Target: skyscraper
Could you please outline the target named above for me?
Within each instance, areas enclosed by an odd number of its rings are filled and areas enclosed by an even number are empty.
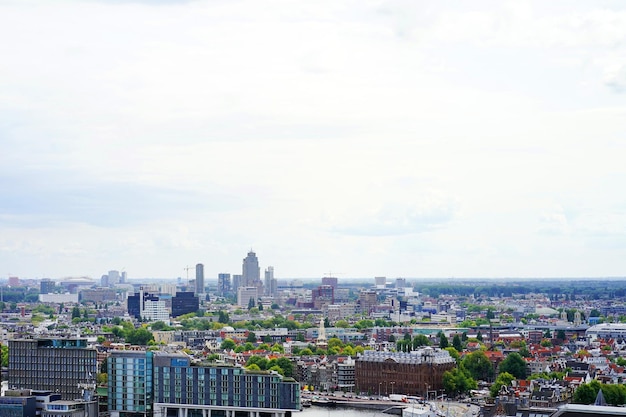
[[[196,295],[205,293],[204,274],[204,268],[203,264],[199,263],[196,266],[196,271],[195,288]]]
[[[277,281],[274,277],[274,266],[268,266],[265,271],[264,278],[265,284],[264,293],[266,296],[275,297],[277,290]]]
[[[218,295],[222,296],[226,296],[227,294],[231,292],[231,278],[229,273],[221,273],[219,274],[218,275],[218,285],[217,289]]]
[[[251,250],[243,260],[242,271],[242,280],[240,284],[241,286],[248,287],[254,286],[257,287],[260,282],[260,269],[258,260],[256,254]]]

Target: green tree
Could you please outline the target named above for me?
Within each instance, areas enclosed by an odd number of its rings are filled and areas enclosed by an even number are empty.
[[[246,342],[255,343],[257,342],[257,338],[255,334],[255,333],[250,331],[247,336],[246,338]]]
[[[81,316],[80,308],[78,306],[74,306],[72,310],[72,319],[78,318],[82,317]]]
[[[419,334],[415,336],[414,336],[412,340],[412,345],[413,349],[416,349],[422,346],[430,346],[430,341],[427,336],[423,334]]]
[[[142,327],[131,331],[127,333],[125,339],[127,343],[134,345],[138,345],[143,346],[148,345],[149,342],[154,340],[152,333],[148,330]]]
[[[518,379],[525,379],[527,374],[527,368],[526,363],[522,356],[515,352],[512,352],[500,363],[499,368],[499,372],[509,373]]]
[[[442,349],[444,349],[449,346],[449,342],[448,339],[443,332],[440,332],[439,341],[439,347]]]
[[[339,320],[335,323],[335,327],[342,328],[347,328],[349,327],[349,323],[345,320]]]
[[[496,397],[502,386],[507,386],[516,378],[508,372],[503,372],[498,375],[495,382],[490,388],[490,394],[492,397]]]
[[[599,389],[598,384],[593,384],[595,385],[585,383],[580,385],[575,391],[573,395],[573,402],[577,404],[590,404],[594,403]]]
[[[443,386],[449,396],[454,397],[468,392],[473,389],[477,389],[477,383],[465,369],[461,366],[448,371],[444,372],[443,377]]]
[[[250,357],[246,363],[246,367],[248,367],[253,364],[256,364],[261,370],[265,370],[268,369],[268,363],[269,361],[265,358],[260,356],[254,355]]]
[[[220,346],[221,349],[226,350],[233,350],[237,346],[235,342],[231,339],[229,338],[227,338],[223,340]]]
[[[250,298],[248,304],[248,310],[249,310],[255,307],[255,302],[253,298]]]
[[[450,356],[452,356],[458,364],[460,359],[460,355],[459,352],[452,346],[450,346],[444,349],[449,352]]]
[[[457,351],[457,352],[461,352],[462,350],[462,342],[460,337],[458,333],[456,334],[455,334],[453,338],[452,345]]]
[[[2,367],[8,367],[8,346],[3,344],[4,345],[0,345],[0,362]]]
[[[487,356],[483,351],[479,350],[466,354],[462,361],[463,366],[475,380],[490,381],[494,374],[494,368],[491,362]]]
[[[170,330],[170,328],[165,322],[161,321],[157,321],[153,323],[150,326],[152,330],[157,331]]]
[[[283,375],[287,377],[293,377],[294,373],[294,369],[293,364],[288,358],[284,357],[281,357],[276,359],[276,364],[284,371]]]

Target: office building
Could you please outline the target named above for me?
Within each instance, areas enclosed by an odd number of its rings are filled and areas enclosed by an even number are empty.
[[[264,295],[271,297],[275,297],[277,294],[277,290],[278,286],[277,281],[274,276],[274,266],[270,266],[266,268],[264,275]]]
[[[242,286],[249,287],[253,286],[257,287],[260,282],[260,269],[258,259],[256,255],[252,250],[247,255],[243,260],[242,269],[242,280],[240,284]]]
[[[252,286],[248,287],[243,286],[239,288],[237,294],[237,302],[238,306],[245,308],[251,305],[251,299],[255,306],[258,298],[257,287]]]
[[[313,308],[318,309],[327,310],[328,306],[334,304],[334,288],[330,285],[321,285],[312,290],[312,294]]]
[[[332,286],[334,291],[336,291],[338,287],[338,278],[328,276],[330,277],[323,277],[322,280],[322,285],[328,285]]]
[[[360,308],[360,312],[364,315],[367,316],[374,310],[377,305],[377,295],[376,291],[370,290],[365,290],[360,292],[358,302]]]
[[[386,277],[375,277],[375,284],[376,288],[385,288],[386,286]]]
[[[115,270],[110,270],[112,271],[108,271],[108,284],[111,285],[116,285],[120,283],[120,275],[119,271]]]
[[[229,273],[222,273],[218,274],[218,282],[217,291],[218,295],[223,297],[226,296],[231,293],[231,277]]]
[[[19,389],[25,389],[42,390],[60,393],[64,400],[73,400],[82,396],[81,384],[94,384],[97,371],[97,349],[87,347],[87,339],[15,339],[9,341],[9,353],[8,382],[9,386]]]
[[[158,301],[159,299],[158,290],[157,292],[146,289],[146,287],[141,287],[139,292],[137,292],[133,295],[129,295],[127,299],[127,308],[129,315],[139,320],[142,318],[142,312],[144,308],[146,301]]]
[[[177,317],[186,314],[192,313],[196,313],[199,309],[199,298],[192,292],[177,292],[175,297],[172,298],[172,316]]]
[[[232,283],[231,290],[236,293],[240,286],[242,286],[242,282],[243,278],[242,275],[238,274],[234,274],[232,277]]]
[[[205,293],[204,269],[204,265],[200,263],[199,262],[196,266],[195,290],[196,295],[203,294]]]
[[[53,293],[55,292],[56,284],[55,282],[48,278],[45,278],[41,280],[40,285],[40,294],[48,294]]]

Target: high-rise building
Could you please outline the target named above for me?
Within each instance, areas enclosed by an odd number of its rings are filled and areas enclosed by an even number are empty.
[[[246,308],[250,305],[250,300],[252,300],[255,305],[257,301],[258,297],[257,287],[253,286],[249,287],[242,286],[238,288],[237,297],[237,302],[238,306]]]
[[[192,313],[196,313],[199,309],[199,297],[192,292],[177,292],[175,297],[172,298],[172,316],[177,317],[186,314]]]
[[[231,292],[231,278],[229,273],[221,273],[219,274],[218,275],[218,281],[217,292],[219,296],[225,296]]]
[[[138,319],[153,321],[163,321],[169,324],[169,312],[165,300],[160,299],[158,292],[151,291],[141,286],[139,292],[127,297],[127,304],[128,314]]]
[[[116,270],[112,270],[108,272],[108,281],[109,285],[116,285],[120,283],[120,275],[119,271]]]
[[[375,286],[378,288],[385,288],[386,286],[386,277],[375,277]]]
[[[360,308],[361,313],[365,315],[369,315],[373,311],[377,304],[377,292],[370,290],[365,290],[360,292],[358,301]]]
[[[265,283],[264,286],[264,293],[266,296],[275,297],[277,294],[277,280],[274,276],[274,266],[270,266],[265,269],[264,278]]]
[[[205,293],[204,272],[204,265],[200,263],[199,262],[196,266],[195,291],[196,295],[203,294]]]
[[[239,284],[246,287],[257,286],[260,281],[260,269],[258,259],[256,255],[252,250],[247,255],[243,260],[242,269],[242,282]]]
[[[153,383],[153,351],[112,351],[107,361],[108,383],[108,407],[111,417],[119,417],[126,416],[143,417],[152,415],[153,397],[154,388]]]
[[[328,276],[330,277],[323,277],[322,280],[322,285],[329,285],[333,287],[334,291],[336,291],[338,287],[338,278]]]
[[[236,293],[237,292],[239,287],[242,286],[242,275],[238,274],[233,274],[232,279],[232,283],[231,290]]]
[[[48,278],[43,278],[40,283],[40,294],[48,294],[53,293],[55,292],[56,284],[55,282]]]
[[[70,401],[81,397],[82,393],[81,386],[94,384],[97,371],[97,350],[87,346],[87,339],[11,339],[9,343],[9,353],[8,382],[9,386],[19,389],[28,389],[58,392],[64,400]]]
[[[312,299],[313,305],[315,309],[327,309],[329,305],[334,304],[334,288],[330,285],[321,285],[312,290]]]

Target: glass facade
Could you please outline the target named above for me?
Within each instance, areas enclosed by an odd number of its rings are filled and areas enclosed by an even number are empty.
[[[147,415],[151,413],[153,381],[152,380],[152,364],[153,352],[117,351],[112,353],[107,362],[107,369],[109,378],[108,391],[108,405],[109,411],[121,411]]]

